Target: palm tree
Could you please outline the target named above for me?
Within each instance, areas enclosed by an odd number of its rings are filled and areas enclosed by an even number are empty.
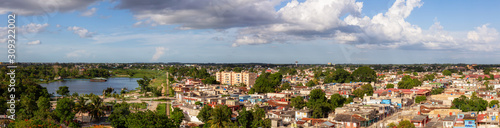
[[[91,120],[95,118],[97,118],[98,121],[100,121],[100,116],[101,118],[104,114],[104,110],[105,110],[103,102],[103,100],[97,96],[93,96],[91,97],[91,101],[88,105],[88,110],[91,116]]]
[[[75,106],[75,108],[74,108],[76,113],[80,113],[79,116],[80,114],[80,118],[82,113],[88,111],[87,107],[89,107],[86,104],[87,100],[82,96],[78,96],[77,98],[77,102]]]
[[[231,119],[232,111],[225,105],[217,105],[215,109],[212,110],[212,116],[208,119],[210,119],[207,123],[211,124],[211,128],[221,128],[227,125],[228,122],[231,122],[230,117]]]

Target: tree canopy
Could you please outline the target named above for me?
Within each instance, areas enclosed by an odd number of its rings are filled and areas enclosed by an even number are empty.
[[[361,67],[355,70],[352,74],[353,79],[357,81],[366,82],[372,82],[377,81],[377,79],[376,72],[374,70],[369,67],[365,66],[366,67]]]
[[[273,92],[277,90],[275,88],[279,87],[279,85],[281,85],[282,76],[283,77],[281,73],[276,73],[272,74],[268,73],[263,73],[265,74],[261,74],[256,80],[254,86],[250,89],[249,93],[253,93],[255,92],[260,93],[264,93]]]
[[[462,94],[459,98],[455,98],[452,103],[453,104],[451,108],[454,109],[459,109],[463,111],[463,112],[474,111],[484,111],[488,105],[488,101],[484,100],[481,98],[476,96],[474,92],[473,95],[469,98],[463,95]]]
[[[414,87],[419,86],[423,83],[422,82],[415,78],[416,79],[411,78],[411,77],[407,75],[403,77],[401,81],[399,81],[398,86],[399,89],[412,89]]]
[[[371,84],[364,84],[366,85],[362,85],[359,89],[358,87],[353,93],[354,95],[358,97],[363,98],[365,94],[368,96],[372,96],[374,92],[373,88]]]

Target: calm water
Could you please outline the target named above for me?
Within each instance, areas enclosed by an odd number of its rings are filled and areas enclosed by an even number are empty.
[[[92,93],[98,95],[102,95],[103,90],[107,88],[108,87],[113,87],[117,94],[118,92],[119,94],[122,88],[126,88],[130,90],[132,90],[138,87],[138,83],[136,82],[141,78],[127,78],[119,77],[117,78],[108,78],[108,82],[92,82],[91,83],[89,79],[66,79],[63,81],[59,81],[46,84],[40,84],[41,86],[46,87],[49,93],[54,93],[56,96],[57,94],[56,92],[60,86],[68,86],[70,93],[70,95],[75,92],[79,93],[80,94],[88,94]]]

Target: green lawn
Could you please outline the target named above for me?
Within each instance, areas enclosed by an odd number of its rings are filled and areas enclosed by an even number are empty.
[[[161,103],[160,105],[159,103],[156,109],[157,112],[160,113],[166,113],[165,108],[166,108],[166,104],[165,103]]]

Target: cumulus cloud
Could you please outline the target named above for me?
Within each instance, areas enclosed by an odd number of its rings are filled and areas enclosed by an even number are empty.
[[[87,38],[91,37],[96,33],[92,32],[91,32],[86,29],[81,27],[74,26],[72,27],[68,27],[67,30],[69,31],[73,31],[73,33],[78,35],[82,38]]]
[[[151,61],[156,61],[164,54],[166,50],[169,50],[164,47],[157,47],[154,49],[156,49],[155,53],[152,57]]]
[[[41,41],[40,40],[37,40],[29,42],[26,44],[31,45],[36,45],[41,44]]]
[[[345,27],[348,25],[339,18],[348,14],[357,16],[361,14],[362,2],[357,2],[354,0],[308,0],[300,4],[297,0],[293,0],[285,6],[277,11],[278,19],[282,22],[271,24],[245,28],[240,30],[239,34],[233,46],[253,44],[262,44],[274,42],[283,42],[289,40],[310,40],[320,38],[332,38],[338,30],[347,31],[354,31],[354,28]]]
[[[45,30],[45,28],[49,26],[49,24],[45,23],[46,24],[41,24],[29,23],[31,24],[24,25],[16,29],[16,34],[24,35],[25,34],[30,34],[39,33]],[[7,42],[7,38],[6,38],[8,34],[7,32],[8,28],[6,27],[0,27],[0,43],[4,43]]]
[[[476,30],[468,32],[467,37],[470,41],[477,42],[483,42],[487,43],[495,41],[499,40],[498,39],[499,35],[498,31],[494,28],[489,28],[488,25],[490,24],[486,24],[479,27],[476,27]]]
[[[98,10],[96,8],[92,8],[86,11],[81,13],[80,15],[83,16],[92,16],[94,14],[96,14],[94,13]]]
[[[95,2],[101,0],[76,0],[72,1],[64,0],[2,0],[4,1],[0,1],[0,14],[5,14],[9,12],[15,12],[16,14],[23,15],[39,15],[48,13],[59,12],[69,12],[75,10],[79,10],[84,9],[91,4]]]
[[[329,40],[333,43],[349,44],[359,48],[372,48],[426,49],[455,50],[459,49],[478,50],[483,48],[492,49],[500,46],[495,44],[499,43],[498,33],[495,28],[490,28],[487,24],[478,27],[464,35],[446,31],[439,21],[435,20],[434,24],[428,28],[422,28],[407,21],[412,12],[425,5],[421,0],[396,0],[387,11],[373,16],[366,16],[362,13],[363,3],[355,0],[308,0],[301,2],[294,0],[288,1],[284,7],[275,9],[282,1],[278,0],[215,0],[193,1],[186,0],[168,1],[147,1],[123,0],[115,7],[119,9],[129,9],[137,20],[134,26],[155,25],[179,25],[178,29],[213,29],[218,30],[233,29],[237,30],[232,46],[267,44],[277,42],[281,43],[298,40],[302,41],[315,40]]]
[[[277,22],[274,6],[279,5],[281,0],[204,0],[200,1],[186,0],[161,1],[151,0],[123,0],[115,7],[119,9],[128,9],[133,13],[135,18],[139,20],[135,25],[137,26],[142,24],[153,25],[175,25],[180,24],[179,29],[222,29],[234,27],[241,27],[266,24]]]

